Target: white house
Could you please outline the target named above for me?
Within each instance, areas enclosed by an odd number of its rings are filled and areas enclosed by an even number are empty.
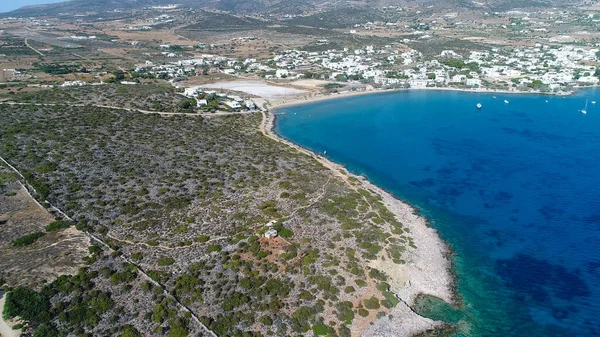
[[[458,83],[465,81],[467,79],[465,75],[456,75],[452,77],[451,82]]]
[[[227,97],[237,102],[241,102],[244,100],[241,97],[233,95],[228,95]]]
[[[228,106],[232,109],[237,109],[241,108],[241,106],[238,102],[234,101],[225,101],[224,104]]]
[[[208,103],[206,99],[198,99],[196,100],[197,104],[197,107],[199,107],[207,105]]]
[[[578,79],[577,78],[577,82],[582,83],[588,83],[595,84],[599,82],[599,80],[597,77],[593,76],[583,76]]]
[[[184,95],[188,97],[193,97],[197,95],[198,93],[198,89],[196,88],[185,88],[184,91]]]
[[[275,76],[278,78],[288,77],[289,75],[289,71],[284,69],[277,69],[276,72]]]
[[[67,87],[82,86],[86,85],[86,83],[82,81],[65,81],[61,86],[63,87]]]
[[[264,237],[268,239],[277,237],[278,236],[278,232],[274,229],[269,229],[264,233]]]
[[[473,79],[466,79],[466,86],[474,87],[475,86],[481,86],[481,81],[480,79],[476,79],[472,78]]]

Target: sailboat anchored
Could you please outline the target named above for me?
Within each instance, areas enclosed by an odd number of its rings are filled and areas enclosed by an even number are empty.
[[[586,103],[584,109],[581,110],[581,113],[586,114],[587,114],[588,101],[586,98]]]

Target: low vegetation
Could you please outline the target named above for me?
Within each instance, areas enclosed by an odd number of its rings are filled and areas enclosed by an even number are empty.
[[[12,246],[15,247],[22,247],[27,246],[32,244],[45,235],[44,234],[43,232],[36,232],[34,233],[25,235],[19,238],[12,241]]]
[[[73,278],[62,278],[41,290],[40,297],[68,314],[31,319],[33,326],[42,331],[77,329],[83,333],[104,333],[130,335],[147,332],[146,325],[169,336],[182,336],[199,328],[190,326],[190,318],[178,315],[171,298],[162,296],[158,286],[140,278],[136,267],[128,264],[120,265],[113,260],[120,255],[137,264],[149,277],[199,316],[202,322],[219,336],[312,335],[347,336],[356,317],[393,307],[395,298],[387,292],[385,272],[367,267],[370,260],[386,258],[401,264],[399,249],[410,243],[410,238],[377,196],[366,190],[350,188],[313,159],[258,133],[260,114],[204,118],[180,116],[167,117],[93,107],[74,108],[66,106],[0,106],[0,154],[18,168],[36,190],[38,199],[46,199],[75,219],[77,228],[91,231],[115,250],[114,257],[94,251],[86,260],[90,268]],[[138,311],[122,303],[147,293],[155,294]],[[48,232],[69,227],[70,223],[59,221],[45,227]],[[61,304],[60,298],[79,295],[83,302]],[[121,322],[119,330],[108,330],[107,319]],[[270,227],[280,235],[268,240],[262,235]],[[126,321],[112,314],[119,312],[128,317],[144,317]],[[380,284],[375,295],[369,285]]]

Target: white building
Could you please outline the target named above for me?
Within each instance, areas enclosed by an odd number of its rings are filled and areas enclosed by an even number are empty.
[[[466,86],[474,87],[477,86],[481,86],[481,80],[479,79],[472,78],[470,79],[466,79]]]
[[[184,96],[190,97],[194,97],[198,95],[198,89],[196,88],[185,88],[184,91]]]
[[[467,79],[465,75],[456,75],[452,77],[451,82],[458,83],[465,81]]]
[[[411,88],[423,88],[427,87],[429,81],[426,79],[412,79],[408,81]]]
[[[268,239],[277,237],[278,235],[277,231],[274,229],[269,229],[264,233],[264,237]]]
[[[234,101],[226,101],[223,103],[232,109],[237,109],[241,108],[241,106],[238,102]]]
[[[82,81],[66,81],[60,86],[65,87],[83,86],[87,85],[86,84],[86,83]]]
[[[289,75],[289,71],[284,69],[277,69],[276,72],[275,76],[278,78],[288,77]]]

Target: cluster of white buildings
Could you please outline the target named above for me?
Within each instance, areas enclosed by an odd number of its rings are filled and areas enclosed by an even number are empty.
[[[555,45],[537,44],[530,47],[508,48],[495,48],[485,51],[457,52],[453,50],[444,50],[436,57],[425,58],[419,51],[406,47],[399,47],[387,45],[382,47],[366,46],[362,48],[312,52],[300,50],[291,50],[281,51],[269,60],[262,62],[252,58],[242,60],[205,54],[198,58],[181,60],[166,64],[156,65],[149,61],[136,67],[136,72],[149,72],[160,78],[169,79],[176,79],[208,72],[219,72],[231,75],[254,73],[266,78],[291,79],[301,78],[306,73],[317,74],[318,79],[367,83],[385,87],[395,87],[400,86],[418,88],[456,86],[476,88],[486,86],[501,86],[508,90],[533,90],[562,91],[569,87],[595,85],[599,83],[600,70],[597,66],[600,49],[591,47],[582,47],[559,44]],[[170,49],[167,44],[160,49]]]
[[[362,49],[350,50],[330,50],[323,52],[311,52],[295,50],[283,51],[273,58],[277,67],[285,69],[289,74],[297,74],[306,69],[319,69],[326,74],[322,79],[358,81],[369,82],[384,86],[397,86],[402,85],[416,88],[438,86],[463,85],[467,87],[481,87],[487,83],[507,86],[508,88],[523,87],[536,82],[536,90],[543,86],[545,90],[559,91],[569,86],[595,85],[599,83],[600,68],[597,66],[600,49],[596,48],[567,46],[554,46],[537,44],[533,47],[519,48],[496,48],[489,51],[472,51],[464,57],[453,50],[443,50],[437,58],[425,60],[422,54],[415,50],[396,50],[389,46],[379,49],[368,46]]]
[[[510,81],[517,80],[523,85],[537,80],[553,89],[566,85],[595,85],[600,81],[596,75],[598,58],[597,54],[600,49],[568,46],[553,47],[548,45],[537,44],[533,47],[527,48],[517,48],[506,51],[494,49],[490,53],[478,52],[472,52],[467,62],[474,62],[480,65],[482,75],[491,81]]]
[[[263,64],[254,59],[247,58],[243,61],[209,54],[205,54],[198,58],[181,60],[167,63],[168,64],[155,64],[151,61],[147,61],[143,64],[137,65],[135,69],[136,72],[149,72],[161,78],[175,78],[189,76],[202,73],[206,71],[215,72],[219,72],[230,75],[236,75],[241,73],[260,72],[273,72],[273,76],[280,78],[286,78],[290,74],[288,70],[274,68]],[[167,45],[162,47],[168,48]]]
[[[257,109],[257,105],[253,101],[249,99],[245,99],[239,96],[225,93],[218,92],[213,90],[204,90],[198,87],[189,87],[184,89],[183,95],[190,98],[194,98],[197,104],[196,104],[198,108],[201,108],[209,103],[205,96],[213,95],[218,99],[219,103],[223,104],[233,110],[248,110],[253,111]],[[200,96],[205,97],[200,99]]]

